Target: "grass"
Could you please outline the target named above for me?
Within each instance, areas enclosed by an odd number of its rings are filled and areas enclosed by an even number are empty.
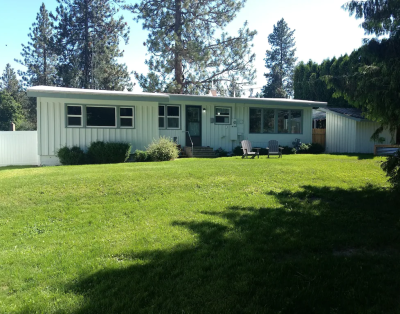
[[[379,166],[380,159],[361,158],[357,156],[303,155],[288,155],[281,159],[275,158],[246,159],[234,158],[177,160],[173,162],[5,169],[0,174],[0,313],[400,313],[400,203],[389,194],[385,176]]]

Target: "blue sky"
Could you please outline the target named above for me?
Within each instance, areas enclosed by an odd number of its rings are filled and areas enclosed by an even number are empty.
[[[307,61],[311,59],[316,62],[320,62],[325,59],[351,52],[362,44],[362,40],[365,36],[363,31],[359,26],[361,21],[349,16],[341,7],[347,0],[309,0],[305,1],[293,0],[248,0],[244,9],[238,13],[237,17],[225,30],[234,35],[247,19],[249,23],[249,28],[258,32],[254,42],[253,50],[256,54],[255,66],[257,71],[256,90],[260,89],[266,82],[263,75],[266,71],[264,64],[265,51],[270,48],[267,39],[277,21],[284,18],[291,29],[296,29],[295,33],[298,61]],[[8,62],[16,69],[24,69],[13,59],[20,58],[21,44],[28,42],[29,28],[35,20],[42,2],[46,4],[47,9],[54,12],[57,5],[56,0],[20,0],[16,1],[0,0],[0,71],[2,72]],[[121,44],[121,49],[125,50],[125,57],[120,61],[127,64],[129,71],[136,71],[140,73],[148,72],[144,63],[146,56],[146,49],[143,45],[148,33],[143,31],[141,25],[131,20],[133,15],[125,11],[123,14],[131,29],[130,40],[128,45]],[[135,87],[135,91],[140,91],[140,87]],[[137,1],[133,0],[126,0],[132,3]]]

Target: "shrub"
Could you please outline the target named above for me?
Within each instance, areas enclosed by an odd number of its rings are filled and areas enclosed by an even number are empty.
[[[149,158],[148,153],[145,151],[140,150],[136,150],[134,154],[133,153],[133,158],[135,162],[143,162],[150,161]]]
[[[97,142],[92,142],[88,149],[87,156],[88,162],[95,164],[116,163],[120,163],[125,162],[129,158],[131,149],[131,145],[127,143],[115,142],[107,142],[107,143],[100,141],[95,141]]]
[[[388,181],[392,186],[393,191],[394,191],[399,194],[400,190],[400,148],[393,156],[389,156],[386,161],[385,161],[381,164],[381,168],[385,171],[387,176],[390,177]]]
[[[322,154],[325,150],[324,146],[318,143],[313,143],[309,146],[308,153],[311,154]]]
[[[224,149],[220,147],[221,148],[218,148],[215,152],[218,157],[226,157],[228,156],[228,152],[224,150]]]
[[[243,151],[241,147],[242,146],[236,146],[233,150],[233,155],[236,156],[241,156],[243,155]]]
[[[168,161],[174,159],[176,159],[179,155],[179,150],[175,142],[170,138],[161,136],[158,140],[153,140],[153,141],[147,148],[147,153],[149,157],[152,161]]]
[[[312,144],[308,144],[302,143],[297,150],[297,152],[295,153],[300,154],[307,154],[311,145]]]
[[[74,146],[70,148],[66,146],[61,148],[57,151],[56,155],[59,159],[61,164],[64,165],[80,165],[85,163],[85,155],[82,149],[81,150],[78,146]]]

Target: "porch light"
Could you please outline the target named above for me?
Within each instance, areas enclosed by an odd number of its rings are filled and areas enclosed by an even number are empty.
[[[206,108],[203,108],[203,113],[207,112],[206,111]]]

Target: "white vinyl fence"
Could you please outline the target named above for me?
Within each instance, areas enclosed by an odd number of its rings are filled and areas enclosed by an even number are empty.
[[[0,131],[0,166],[21,165],[39,165],[38,146],[37,131]]]

